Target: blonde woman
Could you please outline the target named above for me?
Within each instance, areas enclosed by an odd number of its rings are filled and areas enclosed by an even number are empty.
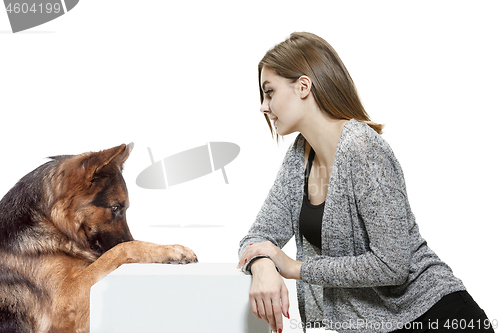
[[[421,236],[408,202],[403,172],[391,149],[381,136],[382,126],[371,121],[359,99],[352,79],[335,51],[325,40],[311,33],[292,33],[290,37],[267,52],[258,67],[262,111],[271,129],[281,136],[296,132],[300,133],[289,149],[276,179],[253,225],[240,243],[240,268],[253,275],[250,296],[252,312],[270,324],[273,331],[282,332],[284,327],[283,316],[288,317],[289,299],[283,278],[297,280],[298,303],[303,327],[320,327],[338,331],[383,332],[418,329],[435,329],[445,331],[461,328],[477,331],[493,331],[487,317],[467,292],[465,287],[452,271],[428,246]],[[295,235],[297,249],[296,259],[289,258],[281,249]]]

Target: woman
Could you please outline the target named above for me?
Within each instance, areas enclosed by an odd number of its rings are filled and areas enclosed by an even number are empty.
[[[453,275],[452,270],[431,251],[421,236],[408,202],[402,170],[390,147],[381,137],[382,126],[371,122],[361,103],[351,78],[334,49],[323,39],[311,33],[293,33],[288,39],[269,50],[259,64],[259,80],[261,92],[261,108],[271,129],[275,128],[278,136],[300,132],[287,152],[283,164],[255,222],[240,243],[238,267],[253,275],[250,296],[252,312],[269,323],[273,331],[283,331],[283,316],[288,317],[288,292],[282,278],[296,279],[299,308],[304,328],[319,327],[339,331],[387,332],[402,329],[454,329],[465,326],[469,329],[493,331],[487,317],[469,295],[461,281]],[[297,248],[297,260],[288,257],[281,249],[295,235]]]

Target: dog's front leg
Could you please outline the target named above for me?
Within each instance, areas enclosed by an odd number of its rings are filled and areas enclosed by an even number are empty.
[[[123,264],[130,263],[177,263],[184,264],[197,262],[197,258],[194,252],[188,248],[181,245],[160,245],[152,243],[140,241],[132,241],[123,243],[117,245],[105,253],[80,273],[79,279],[85,281],[85,285],[92,286],[102,278]]]
[[[56,298],[53,308],[54,327],[61,332],[88,332],[90,325],[89,315],[90,313],[90,290],[93,285],[123,264],[130,263],[179,263],[183,264],[197,262],[197,258],[193,251],[181,245],[159,245],[151,243],[139,241],[132,241],[123,243],[117,245],[102,255],[94,262],[82,270],[67,276],[58,290]]]

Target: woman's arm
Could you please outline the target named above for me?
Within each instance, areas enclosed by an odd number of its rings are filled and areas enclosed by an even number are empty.
[[[332,203],[339,210],[350,211],[353,220],[359,219],[368,237],[368,249],[364,254],[356,256],[333,257],[325,255],[305,259],[303,263],[295,262],[270,243],[258,244],[249,255],[266,255],[273,259],[283,276],[287,275],[308,283],[333,287],[370,287],[402,284],[408,278],[411,257],[412,245],[411,232],[414,225],[414,220],[408,203],[402,171],[387,143],[374,133],[358,133],[352,136],[347,150],[348,154],[342,156],[342,165],[348,178],[349,188],[343,196],[349,196],[349,201],[356,207],[342,206],[340,201]],[[335,224],[326,222],[324,228],[335,228]],[[339,223],[354,223],[351,219],[336,221]]]
[[[281,249],[270,242],[268,241],[254,244],[250,244],[242,255],[238,264],[238,268],[243,267],[247,261],[260,255],[265,255],[274,263],[276,268],[279,268],[279,274],[285,278],[290,279],[300,280],[300,271],[302,262],[293,259],[286,255]]]
[[[350,220],[337,222],[342,223],[354,223],[362,225],[367,237],[367,248],[365,253],[357,256],[332,257],[320,256],[304,260],[301,270],[302,280],[308,283],[334,287],[372,287],[392,285],[398,285],[406,281],[409,274],[411,257],[415,244],[415,236],[412,232],[415,225],[414,218],[409,206],[402,169],[389,146],[381,137],[371,130],[358,129],[351,137],[345,157],[342,161],[347,187],[341,195],[348,196],[349,205],[336,208],[350,211]],[[334,223],[327,224],[326,228],[335,228]]]
[[[371,201],[367,197],[358,212],[365,222],[366,229],[370,242],[369,251],[362,255],[340,257],[318,256],[307,259],[303,262],[297,261],[289,257],[279,248],[270,242],[255,243],[248,247],[241,257],[240,264],[244,264],[244,260],[260,255],[266,255],[273,261],[283,277],[291,279],[302,280],[308,283],[334,287],[369,287],[402,284],[406,279],[409,272],[410,259],[409,234],[406,209],[406,199],[404,195],[393,189],[382,189],[372,192],[367,196],[378,199]]]
[[[294,146],[292,145],[284,159],[274,183],[269,192],[256,218],[247,235],[240,241],[239,252],[240,259],[250,243],[253,244],[268,241],[281,249],[294,235],[292,219],[292,212],[293,208],[291,203],[292,197],[290,191],[291,182],[296,181],[290,176],[290,161]],[[251,273],[248,269],[246,273]],[[247,258],[249,261],[253,258]]]
[[[371,191],[367,196],[378,199],[374,200],[367,199],[360,204],[358,214],[363,219],[369,242],[369,247],[367,252],[361,255],[353,256],[336,257],[320,256],[306,259],[301,268],[301,274],[302,280],[308,283],[334,287],[375,287],[402,284],[407,278],[409,273],[411,256],[410,237],[410,231],[404,195],[397,190],[385,188]]]
[[[252,283],[249,295],[250,304],[252,312],[256,317],[265,320],[271,327],[272,331],[283,332],[283,316],[288,317],[289,305],[288,291],[275,263],[268,258],[258,258],[254,260],[258,253],[252,250],[259,244],[265,243],[279,249],[277,245],[284,246],[293,235],[291,220],[291,212],[284,204],[287,200],[282,196],[283,192],[278,181],[273,186],[264,204],[248,234],[240,243],[240,261],[237,268],[247,268],[247,273],[252,274]],[[253,264],[245,266],[250,260]]]
[[[259,258],[254,260],[256,256],[250,249],[258,243],[266,242],[277,248],[283,247],[292,237],[294,233],[293,226],[293,213],[294,209],[292,204],[293,196],[290,188],[296,179],[290,176],[290,161],[294,146],[291,146],[278,173],[277,177],[264,203],[248,233],[240,242],[239,256],[240,260],[238,267],[245,268],[247,273],[253,275],[250,296],[251,309],[255,316],[264,320],[269,323],[273,331],[281,332],[283,328],[283,315],[289,318],[288,312],[289,304],[288,291],[282,278],[279,274],[274,263],[267,258]],[[244,265],[252,261],[252,265]]]
[[[265,320],[271,327],[272,331],[282,332],[283,328],[283,316],[289,318],[289,304],[288,291],[282,278],[276,270],[275,265],[269,258],[257,259],[251,267],[252,279],[252,284],[249,295],[250,297],[250,304],[252,312],[256,317]]]

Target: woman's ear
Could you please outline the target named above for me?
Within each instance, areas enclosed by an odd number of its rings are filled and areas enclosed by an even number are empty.
[[[298,80],[299,87],[300,91],[300,96],[303,100],[305,98],[310,94],[312,86],[312,82],[310,78],[308,76],[304,75],[302,75]]]

